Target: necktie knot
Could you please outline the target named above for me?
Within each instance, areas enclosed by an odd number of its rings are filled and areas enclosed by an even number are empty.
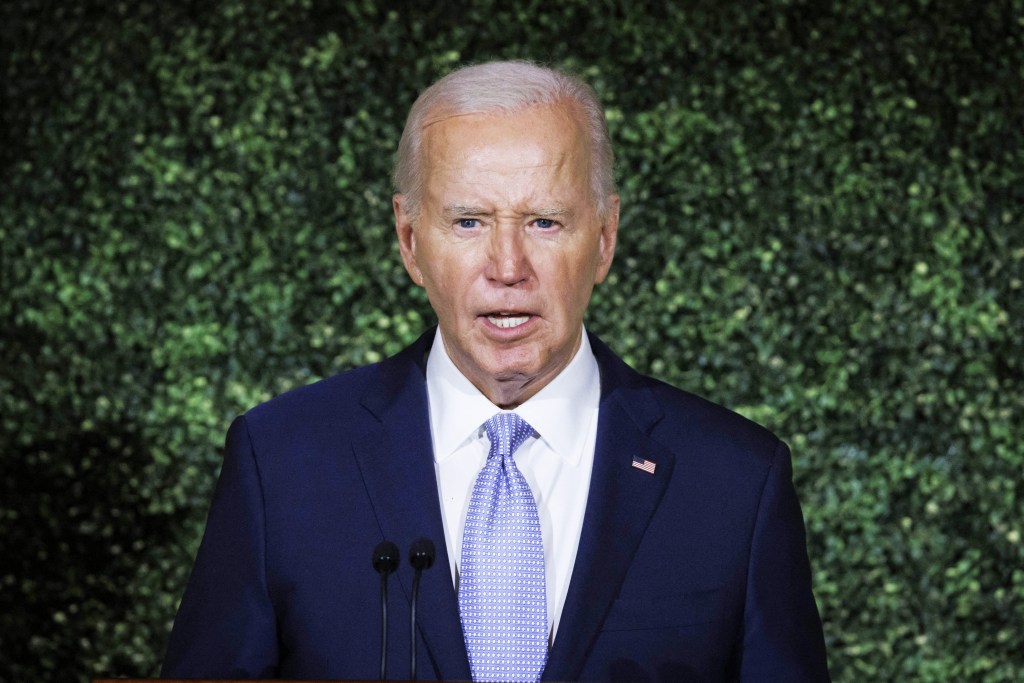
[[[527,421],[514,412],[504,412],[496,414],[485,423],[485,428],[491,443],[491,454],[498,453],[503,459],[510,457],[534,431]]]

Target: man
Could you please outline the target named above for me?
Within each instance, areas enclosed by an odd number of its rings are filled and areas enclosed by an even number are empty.
[[[564,74],[517,61],[463,68],[425,90],[410,113],[396,160],[394,210],[400,251],[411,280],[425,288],[440,325],[395,357],[282,395],[237,419],[229,432],[225,460],[203,542],[171,638],[163,675],[185,677],[372,678],[379,667],[378,577],[370,566],[370,550],[386,538],[405,548],[418,536],[438,540],[438,568],[422,575],[417,652],[421,676],[454,680],[828,681],[822,632],[811,591],[803,528],[786,446],[770,433],[731,412],[633,371],[581,325],[592,290],[609,272],[617,239],[619,200],[612,183],[612,154],[600,105],[589,87]],[[403,564],[390,600],[392,672],[410,657],[407,630],[413,569]]]

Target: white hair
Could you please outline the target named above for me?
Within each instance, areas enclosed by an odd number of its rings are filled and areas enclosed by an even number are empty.
[[[529,62],[516,60],[490,62],[461,68],[436,81],[418,97],[409,112],[397,152],[393,174],[393,181],[397,192],[405,196],[407,209],[413,215],[417,215],[424,177],[421,166],[422,132],[428,124],[442,118],[470,114],[513,114],[533,106],[567,103],[575,109],[589,139],[591,167],[591,190],[599,215],[604,216],[608,209],[608,198],[615,192],[613,172],[614,158],[603,110],[594,89],[576,76]]]

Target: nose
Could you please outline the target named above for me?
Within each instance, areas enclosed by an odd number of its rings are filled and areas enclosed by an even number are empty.
[[[487,274],[488,280],[507,286],[514,286],[528,280],[532,272],[524,243],[525,237],[522,231],[511,226],[497,227],[492,233],[489,248]]]

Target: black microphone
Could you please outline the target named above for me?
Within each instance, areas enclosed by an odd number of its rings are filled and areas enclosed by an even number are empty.
[[[435,559],[435,545],[430,539],[420,538],[412,543],[409,553],[409,560],[415,571],[412,588],[410,630],[410,680],[415,681],[417,676],[416,669],[416,609],[418,597],[420,579],[422,571],[431,567]]]
[[[389,574],[395,571],[399,563],[399,552],[397,546],[389,541],[383,541],[374,548],[372,561],[374,569],[381,575],[381,612],[382,616],[381,649],[380,680],[385,680],[387,673],[387,635],[388,631],[387,588],[387,582]]]

